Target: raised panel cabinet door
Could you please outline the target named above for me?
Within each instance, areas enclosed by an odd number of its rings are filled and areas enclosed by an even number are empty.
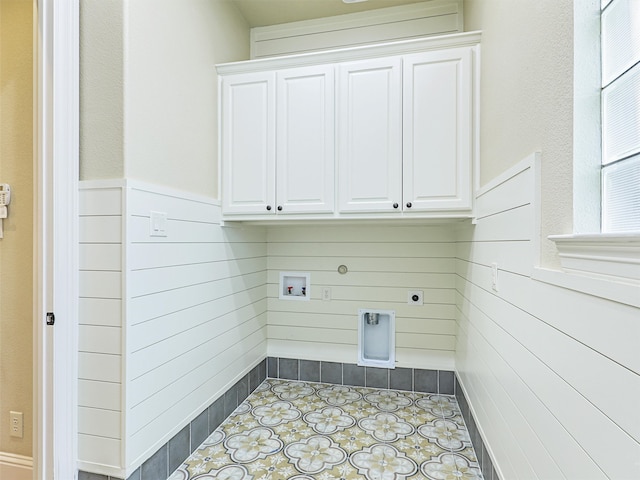
[[[385,212],[402,211],[402,132],[401,61],[399,56],[345,63],[338,67],[338,127],[337,131],[338,147],[338,198],[340,212]]]
[[[275,207],[275,72],[259,72],[257,73],[230,75],[222,77],[221,133],[222,149],[222,206],[224,214],[274,214]]]
[[[465,210],[471,208],[472,129],[472,116],[473,60],[471,46],[435,51],[404,56],[403,62],[403,202],[405,212],[432,210]]]
[[[334,209],[334,160],[335,156],[334,145],[335,131],[334,108],[334,65],[322,65],[277,71],[276,142],[276,214],[332,213]]]

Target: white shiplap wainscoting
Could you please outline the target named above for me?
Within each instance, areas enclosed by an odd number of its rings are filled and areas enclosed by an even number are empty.
[[[396,311],[396,364],[400,367],[453,370],[455,339],[455,245],[451,224],[426,226],[363,225],[276,227],[268,228],[268,317],[269,356],[350,363],[357,362],[358,308],[390,309]],[[310,301],[279,300],[279,271],[300,271],[310,273]],[[408,305],[408,290],[424,290],[424,306]],[[322,290],[326,287],[331,289],[331,301],[322,301]],[[340,265],[347,265],[348,273],[341,275],[337,270]]]
[[[81,182],[81,272],[79,380],[79,470],[125,478],[266,356],[267,317],[266,282],[267,277],[266,236],[264,229],[251,227],[227,228],[220,226],[220,206],[210,199],[128,180]],[[151,211],[167,213],[167,236],[150,236],[150,215]]]
[[[477,196],[477,225],[457,227],[458,239],[456,273],[458,327],[456,349],[456,369],[465,394],[493,461],[502,478],[555,479],[640,479],[640,424],[636,402],[640,395],[640,358],[637,353],[637,341],[640,336],[640,311],[636,307],[534,280],[530,277],[537,262],[538,188],[539,158],[533,155],[482,189]],[[492,286],[491,263],[498,263],[497,291]]]
[[[123,283],[125,231],[124,202],[125,189],[123,182],[81,182],[79,204],[80,271],[79,278],[78,405],[78,453],[80,469],[115,475],[119,474],[123,464],[123,427],[124,417],[123,384],[124,292]]]

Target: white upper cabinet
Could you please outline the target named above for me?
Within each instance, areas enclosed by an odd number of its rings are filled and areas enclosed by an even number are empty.
[[[232,75],[225,77],[221,83],[221,92],[222,112],[220,125],[223,163],[222,168],[222,203],[224,212],[228,214],[246,214],[266,211],[275,207],[275,72],[258,72],[254,73]]]
[[[472,51],[469,47],[441,50],[403,56],[403,202],[405,211],[446,210],[462,210],[471,208],[472,176],[472,90]]]
[[[339,212],[388,212],[399,208],[402,201],[402,124],[401,57],[391,57],[340,64],[338,68],[338,109],[337,124],[339,180]]]
[[[316,213],[331,213],[334,209],[334,136],[334,66],[330,65],[305,67],[277,71],[228,75],[222,78],[222,113],[221,117],[222,147],[223,210],[225,214],[240,215],[274,215]]]
[[[334,125],[334,66],[330,65],[294,68],[277,72],[276,145],[276,198],[278,214],[314,213],[332,213],[334,209],[334,160],[335,156],[334,145],[335,130]]]
[[[336,50],[218,65],[220,84],[221,192],[223,219],[257,221],[265,219],[287,220],[394,218],[467,218],[472,216],[472,194],[477,162],[477,80],[480,33],[472,32]]]

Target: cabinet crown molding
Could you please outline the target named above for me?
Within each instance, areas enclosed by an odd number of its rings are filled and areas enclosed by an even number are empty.
[[[300,54],[257,59],[220,64],[216,65],[217,72],[221,75],[265,71],[303,66],[314,65],[380,57],[391,55],[397,55],[459,47],[479,45],[481,38],[481,31],[475,31],[448,35],[435,36],[390,42],[372,45],[368,45]]]

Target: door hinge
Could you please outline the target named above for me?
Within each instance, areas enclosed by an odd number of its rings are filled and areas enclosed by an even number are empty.
[[[55,321],[55,316],[53,312],[47,312],[46,315],[46,324],[50,326],[54,325]]]

